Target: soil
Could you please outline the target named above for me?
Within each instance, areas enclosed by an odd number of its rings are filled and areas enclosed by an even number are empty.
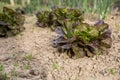
[[[105,22],[109,24],[112,31],[112,38],[113,42],[112,46],[109,50],[109,53],[107,54],[95,56],[91,58],[86,57],[74,60],[70,58],[65,54],[62,54],[58,53],[56,49],[51,46],[52,41],[56,35],[54,32],[53,32],[48,28],[42,28],[38,27],[35,25],[36,21],[36,17],[34,16],[26,16],[26,20],[24,26],[26,28],[23,32],[16,36],[7,38],[0,38],[0,63],[3,68],[4,68],[2,72],[6,73],[7,75],[10,79],[8,80],[120,80],[120,15],[111,15],[106,18]],[[92,24],[96,22],[92,20],[92,22],[88,19],[85,20],[85,21]]]

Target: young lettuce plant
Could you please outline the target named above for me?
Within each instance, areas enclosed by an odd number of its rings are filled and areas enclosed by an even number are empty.
[[[23,15],[13,10],[6,7],[3,8],[3,13],[0,14],[0,37],[5,37],[14,36],[23,31],[24,29],[23,25],[25,20],[24,16],[21,16]]]
[[[102,53],[106,53],[104,52],[108,50],[106,49],[111,47],[111,30],[110,32],[109,28],[108,24],[107,24],[102,21],[97,22],[95,25],[91,26],[90,25],[86,23],[82,23],[78,22],[73,23],[69,21],[65,21],[63,25],[65,26],[63,27],[59,27],[56,29],[57,35],[58,33],[58,38],[53,41],[53,46],[59,50],[57,51],[64,52],[66,51],[67,53],[70,57],[75,59],[86,56],[91,57],[97,54],[98,54],[98,52],[102,54]]]

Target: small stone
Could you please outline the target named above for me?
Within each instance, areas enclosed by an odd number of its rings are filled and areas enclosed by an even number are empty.
[[[40,73],[37,71],[32,69],[32,71],[31,69],[29,73],[32,75],[38,75]]]
[[[120,35],[118,35],[119,40],[120,39]]]

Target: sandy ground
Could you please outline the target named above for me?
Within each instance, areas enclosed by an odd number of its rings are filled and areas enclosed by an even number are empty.
[[[104,21],[109,24],[111,29],[112,29],[112,34],[113,44],[111,49],[109,49],[109,54],[105,55],[94,56],[93,58],[88,58],[86,57],[75,60],[71,59],[67,56],[64,54],[59,55],[59,53],[51,46],[52,40],[56,34],[53,32],[48,28],[40,28],[35,25],[36,19],[36,17],[26,17],[25,28],[26,28],[25,31],[18,35],[14,37],[6,38],[0,38],[0,64],[4,66],[4,68],[3,72],[7,73],[8,77],[10,77],[10,79],[8,80],[120,80],[120,16],[119,15],[115,16],[110,16]],[[86,19],[87,22],[91,22],[90,21]]]

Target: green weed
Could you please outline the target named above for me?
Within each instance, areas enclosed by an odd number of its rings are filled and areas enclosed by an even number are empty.
[[[26,69],[30,69],[30,65],[27,65],[27,64],[23,67]]]
[[[18,67],[20,65],[18,63],[14,63],[14,67]]]
[[[14,76],[18,76],[19,75],[17,71],[16,70],[12,70],[14,71],[11,71],[11,75]]]
[[[5,73],[1,73],[0,71],[0,80],[8,80],[8,75]]]
[[[0,71],[3,71],[4,69],[4,67],[1,63],[0,67]]]
[[[31,54],[27,55],[26,54],[25,58],[30,61],[33,59],[33,55]]]
[[[58,63],[54,63],[53,65],[54,69],[58,70],[59,66]]]
[[[5,72],[4,74],[4,65],[2,63],[0,66],[0,80],[8,80],[8,76]]]
[[[116,73],[116,69],[114,68],[110,68],[108,71],[113,75]]]

